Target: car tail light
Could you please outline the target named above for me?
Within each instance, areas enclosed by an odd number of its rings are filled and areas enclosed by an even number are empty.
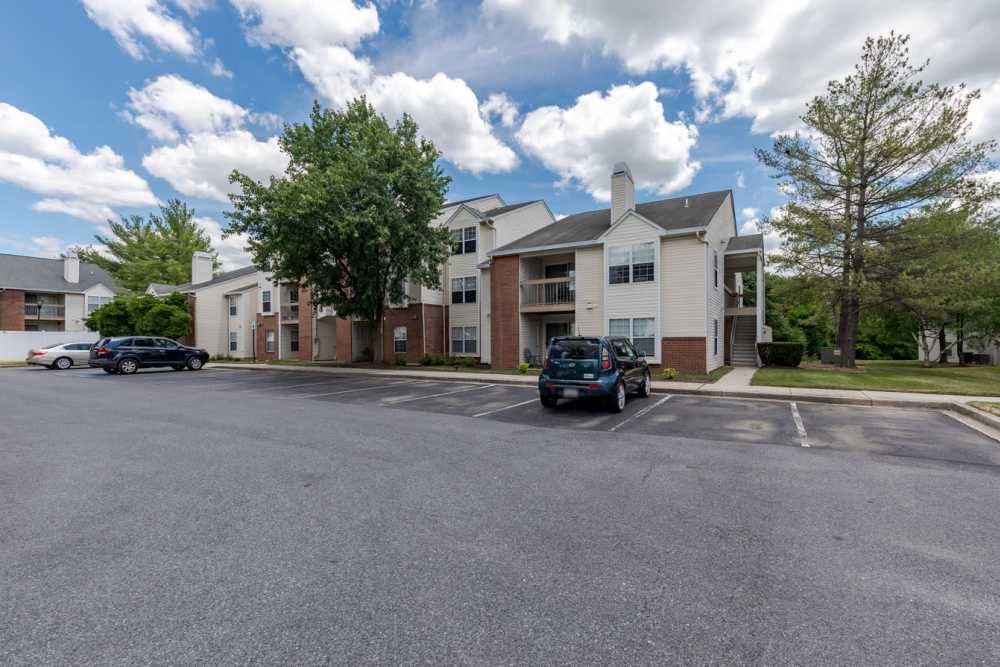
[[[607,348],[602,348],[601,353],[601,370],[607,370],[611,367],[609,354]]]
[[[596,390],[600,388],[600,385],[596,383],[592,383],[587,387],[591,390]]]
[[[555,388],[555,382],[553,381],[549,381],[545,383],[545,387],[550,390]]]
[[[43,356],[48,352],[42,351],[33,351],[32,354],[32,356]]]
[[[97,355],[106,355],[109,350],[105,347],[101,347],[96,350]]]
[[[549,360],[547,356],[543,359],[542,368],[544,369],[548,369],[549,365]]]

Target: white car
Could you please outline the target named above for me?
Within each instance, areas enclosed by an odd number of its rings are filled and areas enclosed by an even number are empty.
[[[75,365],[88,367],[89,353],[92,343],[68,343],[54,345],[39,349],[33,349],[29,350],[26,360],[28,364],[42,365],[52,369],[66,370]]]

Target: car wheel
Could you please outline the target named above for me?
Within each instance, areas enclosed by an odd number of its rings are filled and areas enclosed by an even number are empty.
[[[203,364],[202,360],[198,357],[190,357],[187,361],[186,365],[189,370],[196,371],[202,368]]]
[[[549,396],[540,396],[540,401],[543,406],[547,408],[553,408],[557,406],[558,400],[557,398]]]
[[[624,382],[620,381],[616,387],[615,395],[610,399],[609,408],[612,413],[620,413],[624,410],[626,402],[626,391]]]
[[[67,357],[60,357],[53,363],[54,367],[60,370],[66,370],[72,367],[73,363],[71,359]]]
[[[643,375],[643,379],[637,392],[637,395],[642,398],[648,398],[651,393],[651,377],[648,371]]]
[[[133,359],[125,359],[118,363],[117,369],[119,373],[128,375],[136,373],[138,369],[138,362]]]

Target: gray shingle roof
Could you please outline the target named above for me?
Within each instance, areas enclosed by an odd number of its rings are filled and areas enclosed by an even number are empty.
[[[763,249],[763,234],[751,234],[753,235],[735,236],[730,238],[725,252],[753,251]]]
[[[446,202],[443,206],[443,208],[448,208],[460,205],[461,204],[473,202],[491,197],[499,197],[499,193],[494,193],[465,199],[461,200],[453,201]]]
[[[109,274],[95,264],[83,261],[80,262],[79,283],[69,283],[64,278],[63,260],[6,254],[0,254],[0,288],[6,288],[30,291],[35,290],[39,291],[65,293],[81,293],[99,283],[115,291],[123,291]]]
[[[723,205],[730,191],[726,190],[636,204],[636,212],[668,231],[706,227],[719,207]],[[610,208],[573,214],[489,253],[493,255],[539,247],[594,241],[611,227]]]
[[[151,283],[148,287],[148,289],[152,290],[155,295],[160,296],[168,294],[176,290],[178,286],[165,284],[155,283]]]
[[[254,266],[249,266],[227,272],[221,273],[215,276],[210,280],[195,284],[191,283],[175,286],[171,286],[150,284],[159,296],[173,292],[188,292],[207,287],[247,275],[255,274],[258,269]],[[165,287],[170,289],[165,292],[159,292],[156,287]]]
[[[535,203],[541,200],[532,200],[534,201],[521,202],[495,208],[480,212],[483,218],[490,218],[499,216],[512,211]]]

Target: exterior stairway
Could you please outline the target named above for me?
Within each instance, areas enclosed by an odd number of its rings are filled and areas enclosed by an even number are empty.
[[[756,317],[751,315],[741,315],[736,317],[731,357],[732,366],[757,366],[756,343]]]

